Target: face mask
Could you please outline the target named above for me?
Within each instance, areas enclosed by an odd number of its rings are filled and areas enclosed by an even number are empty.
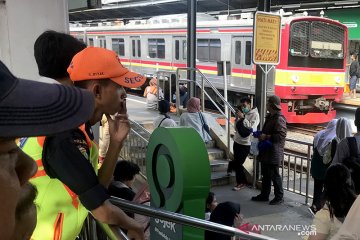
[[[247,113],[251,110],[248,108],[242,108],[242,112],[246,114]]]

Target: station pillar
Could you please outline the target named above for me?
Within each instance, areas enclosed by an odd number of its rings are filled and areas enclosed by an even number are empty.
[[[68,0],[33,0],[29,1],[19,0],[0,0],[0,27],[1,31],[0,38],[0,58],[17,77],[35,79],[39,77],[33,51],[35,39],[46,30],[52,30],[64,32],[68,32]]]

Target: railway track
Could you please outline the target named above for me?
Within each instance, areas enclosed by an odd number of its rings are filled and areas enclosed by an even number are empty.
[[[288,124],[287,126],[289,131],[292,131],[297,133],[301,133],[301,134],[313,136],[320,131],[325,129],[326,127],[326,125],[315,125],[297,124]]]

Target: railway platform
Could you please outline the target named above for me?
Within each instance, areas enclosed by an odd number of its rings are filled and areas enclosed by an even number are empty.
[[[258,195],[260,191],[249,186],[239,191],[232,191],[233,183],[230,181],[226,182],[222,181],[221,184],[218,182],[212,185],[211,191],[215,193],[218,202],[229,201],[237,202],[241,204],[241,212],[244,216],[245,220],[243,221],[253,224],[259,224],[260,227],[263,227],[262,234],[279,239],[295,240],[302,239],[304,234],[296,231],[288,230],[289,227],[299,226],[299,228],[308,228],[312,223],[312,216],[308,210],[308,206],[304,204],[304,197],[285,191],[284,197],[285,201],[283,205],[272,206],[265,202],[254,202],[250,200],[252,196]],[[128,112],[130,119],[142,125],[150,131],[152,131],[152,122],[158,115],[158,111],[147,109],[146,107],[145,98],[129,95],[127,103]],[[170,115],[177,123],[180,119],[175,115]],[[219,173],[224,175],[226,172],[224,171]]]

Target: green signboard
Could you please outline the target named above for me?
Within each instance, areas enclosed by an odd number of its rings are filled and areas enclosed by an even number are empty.
[[[168,128],[158,127],[152,134],[148,146],[146,156],[146,164],[147,178],[150,189],[151,197],[151,206],[162,209],[202,219],[204,219],[205,213],[205,201],[210,189],[210,167],[207,150],[203,141],[197,132],[192,128]],[[150,223],[150,234],[151,240],[204,240],[204,231],[187,226],[182,226],[178,224],[158,219],[152,219]]]
[[[331,10],[327,10],[325,13],[325,17],[335,20],[336,20],[342,23],[348,27],[349,33],[349,40],[360,40],[360,13],[359,15],[360,10],[356,8],[357,9],[345,9]]]

